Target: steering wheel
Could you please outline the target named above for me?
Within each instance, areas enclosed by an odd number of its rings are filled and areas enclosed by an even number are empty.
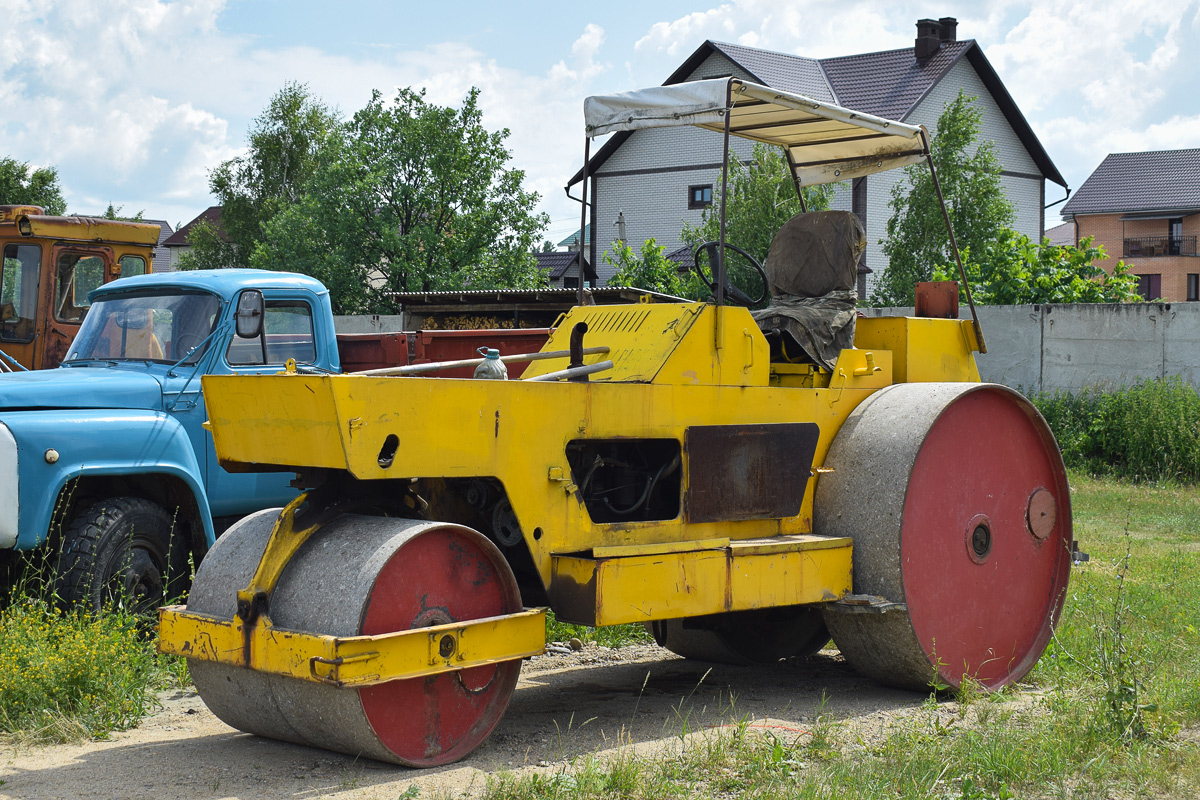
[[[174,344],[176,359],[183,359],[187,354],[189,357],[187,363],[193,363],[202,353],[189,353],[189,351],[203,343],[206,337],[200,334],[191,332],[182,332],[176,338]]]
[[[725,278],[725,296],[744,306],[755,306],[767,296],[769,281],[763,268],[755,258],[745,251],[726,242],[724,248],[742,256],[758,273],[761,283],[761,290],[757,297],[752,298],[730,281],[728,263],[726,263]],[[717,291],[717,281],[714,267],[718,250],[721,246],[720,241],[710,241],[700,244],[694,252],[693,269],[704,284],[708,287],[715,298]],[[709,265],[707,276],[701,262],[701,253],[705,254]]]

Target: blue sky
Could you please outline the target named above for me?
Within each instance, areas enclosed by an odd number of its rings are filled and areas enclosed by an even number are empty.
[[[582,161],[582,98],[659,84],[706,38],[819,58],[911,46],[918,17],[957,16],[959,39],[976,38],[1071,187],[1076,189],[1108,152],[1200,147],[1200,0],[989,0],[942,4],[856,0],[749,0],[580,4],[459,0],[455,3],[346,0],[342,3],[198,0],[0,0],[5,25],[0,32],[0,106],[6,110],[0,155],[58,168],[71,212],[100,213],[110,203],[175,223],[188,221],[213,202],[207,188],[207,171],[242,151],[248,125],[285,81],[298,81],[348,115],[362,106],[375,88],[388,95],[400,86],[424,86],[435,103],[457,104],[471,86],[479,86],[486,126],[509,128],[514,165],[523,169],[553,221],[547,237],[557,242],[578,224],[578,206],[566,199],[561,187]]]

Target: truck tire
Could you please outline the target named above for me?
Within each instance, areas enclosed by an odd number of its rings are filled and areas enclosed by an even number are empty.
[[[55,596],[66,606],[84,606],[97,613],[107,605],[116,604],[138,611],[156,608],[167,600],[171,580],[185,574],[187,551],[185,538],[174,531],[172,517],[160,506],[143,498],[119,497],[101,501],[85,508],[73,518],[65,532],[54,575]]]

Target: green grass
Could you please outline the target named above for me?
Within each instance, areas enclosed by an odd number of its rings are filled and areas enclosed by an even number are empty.
[[[0,610],[0,736],[31,743],[60,743],[107,737],[111,732],[132,727],[155,708],[157,691],[188,684],[185,660],[155,653],[153,620],[116,607],[96,616],[81,610],[62,610],[50,599],[38,598],[37,581],[27,579]],[[547,622],[547,641],[567,642],[574,638],[610,647],[654,641],[641,626],[625,625],[597,629],[560,622],[550,613]]]
[[[119,610],[95,616],[81,611],[62,611],[47,601],[23,596],[0,611],[0,733],[14,739],[33,742],[63,742],[106,737],[110,732],[131,727],[155,707],[157,690],[178,685],[184,679],[180,660],[156,654],[146,621]]]
[[[483,792],[487,800],[622,798],[940,798],[983,800],[1014,798],[1190,798],[1200,795],[1200,495],[1200,489],[1138,485],[1072,474],[1075,535],[1093,560],[1074,569],[1062,619],[1050,648],[1023,685],[993,694],[965,690],[955,701],[931,697],[918,711],[900,716],[882,735],[864,735],[851,723],[821,717],[802,734],[763,733],[736,719],[729,728],[708,730],[686,737],[676,750],[650,755],[625,747],[612,756],[582,758],[554,771],[493,774]]]
[[[653,638],[641,624],[619,625],[595,628],[563,622],[557,619],[552,611],[547,611],[546,642],[569,642],[573,637],[584,643],[594,642],[602,646],[616,648],[636,644],[646,644],[654,642]]]

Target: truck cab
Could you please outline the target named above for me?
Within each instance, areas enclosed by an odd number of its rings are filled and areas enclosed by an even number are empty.
[[[0,352],[0,371],[53,368],[62,361],[89,308],[89,292],[118,278],[152,272],[152,253],[161,232],[158,225],[81,216],[47,216],[40,206],[0,206],[0,250],[4,256],[0,275]]]
[[[73,307],[90,309],[58,368],[0,375],[0,552],[27,551],[51,542],[55,591],[61,599],[97,606],[116,598],[157,605],[173,578],[186,579],[189,556],[198,561],[225,523],[250,512],[285,503],[296,495],[288,473],[225,472],[217,462],[202,393],[201,376],[278,372],[290,360],[303,371],[336,372],[340,367],[328,292],[320,282],[302,275],[256,270],[222,270],[140,275],[95,287]],[[261,319],[256,337],[237,336],[238,306]]]

